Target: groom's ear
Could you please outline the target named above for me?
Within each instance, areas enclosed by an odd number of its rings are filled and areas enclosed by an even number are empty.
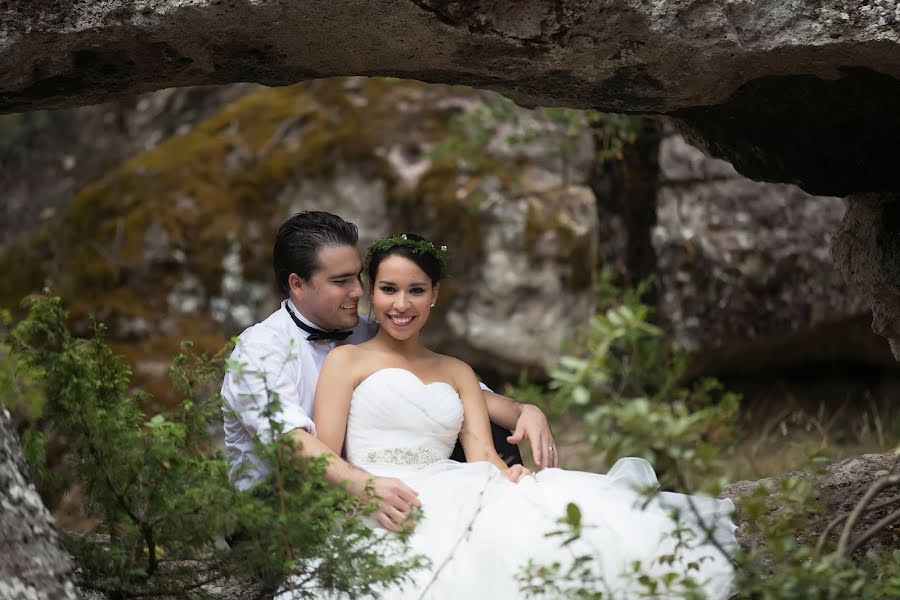
[[[295,273],[291,273],[288,278],[288,285],[291,292],[295,293],[301,293],[306,282]]]

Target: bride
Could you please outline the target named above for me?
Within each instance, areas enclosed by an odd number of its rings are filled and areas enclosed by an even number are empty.
[[[374,476],[397,477],[418,492],[422,507],[410,540],[410,552],[430,558],[430,568],[412,572],[413,584],[384,590],[385,598],[492,598],[497,600],[520,597],[522,571],[530,561],[539,566],[559,562],[564,573],[575,556],[591,555],[591,578],[602,584],[603,598],[632,598],[647,593],[635,574],[635,561],[650,577],[668,572],[693,577],[708,598],[727,598],[732,576],[730,561],[721,551],[734,549],[731,501],[662,492],[648,501],[645,491],[658,486],[653,468],[641,458],[624,458],[605,475],[548,468],[534,475],[522,465],[507,466],[495,451],[478,379],[466,363],[424,348],[419,337],[439,296],[440,281],[446,277],[447,250],[410,233],[375,241],[368,251],[364,268],[371,284],[370,301],[381,330],[369,343],[336,347],[323,363],[316,393],[314,419],[319,440]],[[581,510],[582,537],[562,549],[561,538],[544,535],[557,529],[569,503],[575,503]],[[458,436],[465,452],[466,464],[448,460]],[[678,539],[672,533],[678,526],[694,535]],[[406,517],[397,510],[391,516],[396,523]],[[660,561],[657,557],[675,554],[675,561]],[[676,526],[673,510],[682,517]],[[714,547],[707,532],[717,540]]]

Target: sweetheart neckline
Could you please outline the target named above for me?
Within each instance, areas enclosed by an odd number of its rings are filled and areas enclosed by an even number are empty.
[[[354,389],[355,391],[374,376],[385,371],[399,371],[407,373],[410,375],[424,387],[428,387],[434,385],[442,384],[448,387],[458,396],[458,392],[454,386],[448,382],[444,381],[437,381],[426,383],[414,372],[412,370],[400,367],[384,367],[374,371],[361,380]]]

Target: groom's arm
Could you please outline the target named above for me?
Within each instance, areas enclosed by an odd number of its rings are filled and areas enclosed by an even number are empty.
[[[343,485],[352,494],[361,498],[370,486],[379,503],[378,509],[372,514],[373,518],[390,531],[399,532],[404,529],[406,520],[412,508],[421,506],[417,493],[397,478],[377,477],[347,462],[333,452],[327,445],[304,429],[294,429],[286,434],[296,445],[298,455],[314,458],[325,455],[329,460],[325,475],[326,480],[333,485]]]
[[[294,429],[284,435],[289,438],[295,443],[297,455],[312,458],[323,456],[328,457],[328,466],[325,473],[325,477],[328,482],[335,485],[345,485],[349,492],[355,495],[362,495],[368,482],[375,477],[363,470],[351,465],[336,454],[324,443],[305,429]]]
[[[364,494],[369,486],[380,499],[380,507],[372,516],[388,530],[400,531],[411,506],[421,506],[415,492],[397,479],[376,477],[349,464],[334,453],[327,445],[316,438],[316,428],[313,421],[303,408],[297,385],[297,359],[280,344],[243,343],[239,341],[232,356],[223,382],[222,396],[227,409],[238,421],[232,425],[265,443],[272,442],[275,434],[272,425],[276,421],[280,426],[281,436],[290,438],[297,446],[297,454],[312,457],[325,455],[330,459],[325,478],[332,484],[345,485],[349,492],[358,496]],[[278,398],[280,407],[274,415],[267,415],[265,409],[274,398]],[[254,478],[239,488],[246,489],[263,473],[257,472]],[[249,439],[240,443],[250,444]],[[229,426],[227,417],[225,427]]]
[[[526,439],[530,441],[533,459],[540,468],[558,467],[558,459],[555,442],[546,417],[540,409],[533,405],[521,403],[507,397],[488,390],[482,390],[490,421],[513,432],[506,440],[514,444]]]

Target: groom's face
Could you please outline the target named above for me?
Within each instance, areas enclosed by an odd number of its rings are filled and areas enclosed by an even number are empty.
[[[355,247],[345,245],[341,246],[326,246],[320,249],[318,255],[318,268],[307,281],[292,273],[289,279],[292,300],[303,315],[309,319],[317,326],[326,330],[345,330],[355,327],[359,322],[358,304],[363,292],[360,276],[362,266],[359,253]]]

